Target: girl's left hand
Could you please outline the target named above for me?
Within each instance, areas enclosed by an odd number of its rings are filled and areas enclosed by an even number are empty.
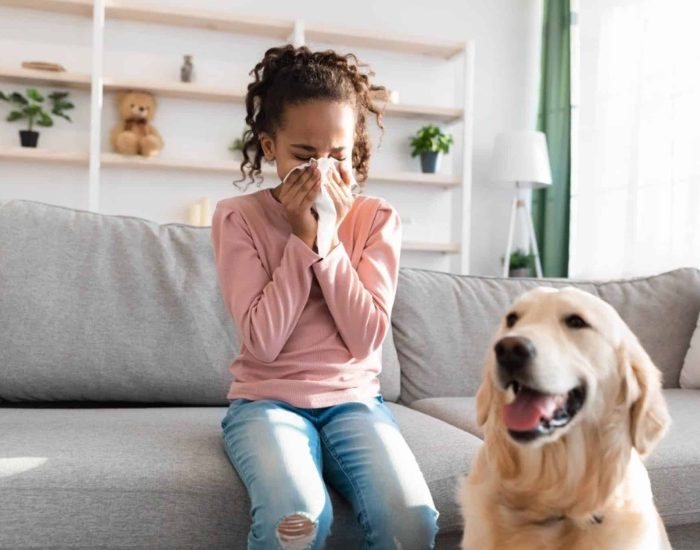
[[[354,202],[354,197],[350,191],[356,183],[351,172],[344,163],[338,163],[335,168],[331,170],[327,188],[328,192],[334,203],[337,216],[336,221],[336,237],[337,231],[348,213],[351,209]]]

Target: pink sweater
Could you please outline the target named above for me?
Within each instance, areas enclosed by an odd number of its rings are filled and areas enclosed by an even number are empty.
[[[395,297],[401,237],[400,220],[395,210],[383,199],[359,195],[339,229],[339,244],[323,259],[292,233],[283,205],[276,200],[268,188],[254,193],[218,202],[212,220],[212,237],[221,293],[237,327],[241,343],[240,353],[229,367],[234,379],[227,398],[276,399],[301,407],[316,408],[374,396],[379,392],[378,374],[381,369],[381,345],[390,326],[390,314]]]

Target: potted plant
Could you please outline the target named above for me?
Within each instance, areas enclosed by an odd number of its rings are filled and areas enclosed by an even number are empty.
[[[420,155],[422,172],[427,173],[433,173],[438,172],[441,158],[440,153],[447,154],[453,142],[453,136],[442,132],[440,128],[433,124],[422,127],[418,130],[415,136],[411,138],[410,143],[412,150],[411,156],[414,157]]]
[[[518,249],[511,254],[509,264],[509,277],[526,277],[530,276],[531,272],[530,270],[534,260],[534,255]]]
[[[53,126],[52,114],[63,118],[72,123],[69,116],[64,112],[74,108],[73,104],[67,100],[68,92],[54,92],[48,96],[51,103],[51,112],[47,112],[44,107],[45,98],[35,89],[31,88],[26,90],[26,96],[16,91],[8,95],[0,91],[0,99],[8,102],[17,108],[8,114],[6,119],[9,123],[27,118],[28,128],[19,132],[22,147],[37,147],[39,133],[33,130],[34,125],[45,127]]]
[[[229,146],[229,150],[234,152],[239,151],[242,156],[247,136],[246,135],[246,130],[244,130],[240,137],[234,139],[233,143]]]

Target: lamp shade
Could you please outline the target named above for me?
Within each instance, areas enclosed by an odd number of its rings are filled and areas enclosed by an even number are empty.
[[[535,188],[544,187],[552,183],[552,179],[545,134],[537,131],[511,131],[499,134],[496,138],[491,161],[490,175],[494,181],[507,182],[517,182],[523,187],[530,187]]]

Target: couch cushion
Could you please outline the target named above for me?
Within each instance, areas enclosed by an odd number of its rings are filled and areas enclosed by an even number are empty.
[[[596,285],[600,297],[613,306],[637,336],[662,374],[665,388],[679,388],[680,374],[700,310],[700,269],[685,268],[650,277],[642,277],[625,281],[600,283]]]
[[[427,398],[414,401],[411,404],[411,408],[422,412],[431,416],[439,419],[483,439],[483,430],[478,424],[476,418],[476,397],[445,397],[443,398]]]
[[[243,548],[232,541],[244,541],[248,508],[243,488],[231,473],[231,468],[222,446],[219,423],[226,408],[213,407],[167,408],[76,409],[50,408],[0,408],[0,431],[3,440],[0,455],[0,548],[55,547],[104,547]]]
[[[0,205],[0,278],[4,283],[0,297],[0,380],[0,399],[14,401],[90,400],[206,404],[227,404],[226,395],[230,381],[228,366],[233,359],[238,339],[220,298],[208,229],[176,224],[160,225],[134,217],[104,215],[28,201],[11,201]]]
[[[671,543],[671,547],[675,550],[696,550],[700,545],[700,523],[693,524],[690,524],[667,526],[667,533]]]
[[[700,423],[697,419],[700,415],[700,390],[667,389],[664,393],[672,419],[672,424],[668,433],[645,461],[651,479],[655,502],[665,522],[669,525],[696,523],[700,522]]]
[[[5,407],[0,408],[0,526],[0,547],[152,547],[180,549],[244,548],[249,524],[249,500],[243,486],[225,454],[220,424],[226,407],[53,408]],[[389,404],[407,441],[415,453],[439,509],[441,533],[444,537],[459,531],[461,522],[454,496],[459,476],[467,469],[481,441],[441,421],[399,405]],[[330,548],[357,549],[360,532],[349,506],[331,491],[336,518]]]
[[[521,293],[538,285],[559,287],[572,285],[597,295],[612,304],[635,333],[663,373],[665,387],[678,387],[679,374],[700,309],[700,270],[682,269],[651,277],[605,282],[558,280],[517,279],[465,276],[416,269],[402,268],[399,274],[398,290],[392,318],[394,337],[401,367],[401,401],[407,403],[427,397],[474,396],[481,380],[483,361],[501,317],[511,302]]]
[[[440,513],[439,521],[440,533],[446,534],[462,529],[462,518],[456,502],[458,482],[462,475],[466,474],[482,443],[478,438],[453,426],[420,412],[398,404],[389,404],[405,438],[415,455],[430,489],[437,508]]]
[[[30,201],[0,202],[0,327],[0,401],[126,401],[148,403],[227,405],[226,393],[232,380],[228,367],[240,348],[237,334],[220,294],[210,241],[210,229],[178,224],[161,225],[135,217],[103,215]],[[398,399],[400,378],[397,353],[389,336],[383,353],[385,371],[381,377],[383,393],[388,400]]]
[[[700,315],[697,321],[696,327],[692,336],[689,348],[685,357],[682,369],[680,375],[680,387],[686,389],[700,389]]]

